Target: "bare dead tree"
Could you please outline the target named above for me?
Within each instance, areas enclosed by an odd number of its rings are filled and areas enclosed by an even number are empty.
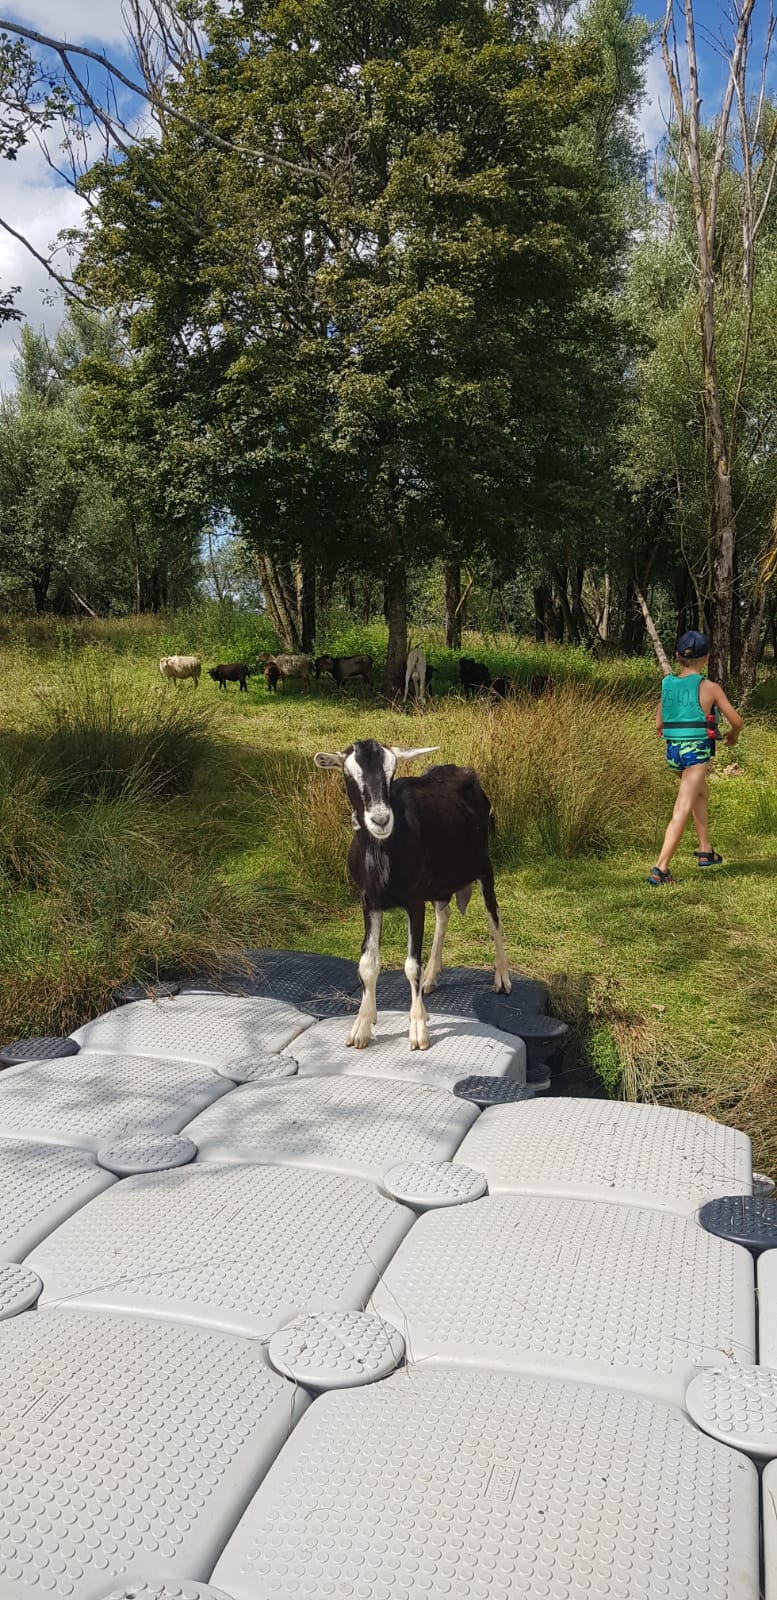
[[[734,597],[736,518],[732,489],[732,475],[751,346],[756,246],[772,195],[777,169],[777,120],[766,94],[767,71],[775,24],[773,4],[770,0],[760,75],[760,89],[753,102],[748,85],[748,61],[755,0],[732,0],[733,36],[715,46],[729,67],[722,105],[713,129],[711,155],[705,150],[693,0],[667,0],[660,42],[675,114],[677,160],[687,169],[692,196],[696,246],[694,266],[698,281],[699,329],[706,444],[712,494],[710,583],[711,587],[711,673],[725,683],[728,667]],[[718,217],[721,187],[736,118],[741,173],[742,293],[744,329],[734,401],[728,415],[725,411],[716,345],[720,267]],[[683,91],[676,17],[678,10],[683,18],[688,91]]]

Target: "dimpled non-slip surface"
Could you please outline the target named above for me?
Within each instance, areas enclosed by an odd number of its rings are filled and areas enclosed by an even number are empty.
[[[0,1262],[0,1321],[17,1315],[33,1306],[39,1297],[42,1285],[36,1273],[28,1265],[12,1262]]]
[[[383,1188],[391,1197],[416,1209],[427,1209],[465,1204],[481,1198],[486,1192],[487,1182],[483,1175],[459,1164],[439,1163],[405,1162],[391,1167],[383,1176]]]
[[[105,1596],[103,1600],[230,1600],[223,1591],[214,1589],[211,1585],[175,1580],[152,1581],[133,1583],[128,1587],[114,1588]]]
[[[691,1381],[686,1394],[686,1409],[699,1427],[714,1437],[758,1457],[777,1458],[777,1372],[763,1366],[745,1366],[733,1365],[722,1368],[707,1368]]]
[[[230,1059],[262,1052],[278,1053],[315,1020],[292,1006],[270,999],[247,999],[233,996],[195,993],[168,999],[139,1001],[120,1007],[84,1025],[72,1035],[84,1051],[109,1051],[215,1065]]]
[[[41,1307],[67,1300],[67,1305],[182,1319],[264,1340],[298,1313],[322,1308],[359,1309],[414,1218],[412,1213],[380,1194],[374,1186],[349,1176],[290,1168],[205,1164],[125,1179],[58,1230],[30,1256],[29,1263],[44,1281]]]
[[[349,997],[359,985],[356,963],[343,958],[306,952],[271,949],[244,950],[238,958],[224,964],[221,969],[199,980],[182,978],[180,988],[185,992],[217,992],[256,997],[271,998],[287,1002],[314,1016],[319,1015],[319,1007],[323,1004],[325,1016],[331,1014],[327,1007],[337,1005],[347,1007]]]
[[[456,1159],[485,1173],[490,1192],[543,1193],[653,1207],[690,1215],[709,1197],[735,1192],[750,1193],[752,1182],[751,1142],[745,1134],[696,1114],[654,1106],[592,1100],[545,1098],[527,1104],[486,1109],[461,1146]]]
[[[487,1021],[480,1013],[481,1004],[494,1002],[508,1020],[518,1014],[527,1021],[545,1013],[548,1001],[548,989],[540,981],[511,973],[511,994],[494,994],[494,968],[485,969],[453,967],[443,969],[435,989],[423,998],[430,1012]],[[409,1009],[409,985],[403,970],[389,969],[379,973],[377,985],[377,1009]],[[361,995],[361,985],[357,983],[354,987],[357,1005]],[[505,1032],[515,1032],[519,1029],[505,1025]]]
[[[67,1144],[91,1150],[117,1138],[148,1132],[157,1134],[176,1133],[203,1107],[229,1091],[231,1083],[203,1064],[169,1059],[83,1051],[77,1056],[60,1061],[8,1068],[0,1085],[0,1135]]]
[[[374,1314],[362,1312],[321,1312],[298,1320],[274,1334],[268,1344],[269,1361],[283,1375],[312,1388],[325,1389],[352,1387],[379,1380],[394,1370],[404,1355],[404,1340],[397,1330]]]
[[[162,1321],[39,1310],[0,1325],[0,1481],[0,1595],[3,1600],[35,1600],[46,1595],[94,1600],[129,1580],[152,1572],[161,1579],[206,1579],[229,1532],[285,1438],[306,1398],[270,1369],[257,1343]]]
[[[199,1145],[199,1160],[239,1160],[299,1165],[353,1174],[379,1183],[385,1169],[401,1160],[442,1160],[452,1157],[479,1113],[447,1092],[416,1084],[365,1078],[337,1077],[304,1079],[297,1077],[282,1083],[240,1088],[196,1118],[184,1131]]]
[[[408,1037],[408,1012],[380,1012],[370,1043],[363,1049],[348,1047],[346,1042],[350,1028],[348,1019],[337,1018],[320,1021],[294,1042],[293,1053],[298,1063],[299,1077],[337,1075],[390,1078],[402,1082],[420,1082],[451,1091],[460,1078],[475,1073],[525,1081],[525,1047],[520,1039],[467,1019],[439,1018],[430,1022],[430,1047],[426,1050],[410,1050]]]
[[[536,1197],[499,1196],[447,1211],[433,1211],[420,1218],[393,1258],[373,1294],[372,1308],[403,1331],[414,1360],[543,1373],[550,1376],[622,1385],[682,1405],[687,1384],[700,1366],[755,1359],[755,1327],[752,1261],[747,1252],[705,1236],[692,1220],[639,1208]]]
[[[0,1139],[0,1260],[22,1260],[35,1245],[83,1204],[113,1184],[114,1178],[98,1166],[93,1155],[81,1150],[23,1140]],[[0,1104],[4,1095],[0,1089]]]
[[[701,1434],[678,1409],[613,1389],[470,1371],[418,1371],[411,1368],[365,1388],[320,1397],[310,1408],[264,1481],[212,1574],[212,1582],[240,1600],[458,1600],[756,1600],[759,1586],[758,1480],[751,1461]]]
[[[198,1152],[194,1142],[179,1135],[165,1135],[139,1134],[134,1136],[104,1144],[97,1151],[97,1163],[120,1178],[145,1172],[160,1171],[185,1165],[192,1161]]]
[[[758,1302],[758,1334],[759,1362],[777,1371],[777,1250],[762,1252],[758,1259],[757,1268]]]

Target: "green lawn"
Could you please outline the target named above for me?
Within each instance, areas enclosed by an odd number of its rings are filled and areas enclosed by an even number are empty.
[[[507,709],[441,696],[426,714],[403,713],[354,690],[343,700],[328,682],[305,699],[293,686],[271,698],[258,678],[247,696],[209,683],[166,691],[157,686],[159,647],[178,640],[128,623],[96,630],[87,646],[73,630],[26,643],[20,632],[0,650],[0,755],[10,752],[15,783],[21,762],[46,762],[43,697],[86,659],[90,670],[113,678],[119,722],[147,693],[197,701],[205,727],[193,788],[170,799],[131,794],[108,800],[31,801],[28,852],[45,835],[46,870],[7,869],[0,934],[0,1029],[5,1034],[70,1025],[106,1003],[111,984],[154,965],[203,958],[217,950],[264,943],[358,956],[362,920],[343,871],[349,818],[338,774],[315,771],[312,754],[370,734],[391,743],[441,745],[441,759],[470,760],[478,767],[495,805],[497,881],[511,964],[550,982],[555,1009],[573,1023],[571,1051],[595,1067],[610,1091],[693,1106],[741,1125],[753,1135],[758,1165],[777,1169],[775,978],[777,819],[777,724],[768,683],[737,752],[743,775],[713,781],[712,834],[726,865],[714,873],[695,868],[692,839],[677,860],[678,885],[654,892],[645,883],[675,790],[650,725],[658,681],[650,662],[593,664],[578,654],[467,640],[467,652],[496,661],[524,681],[537,666],[571,682],[545,703],[521,699]],[[491,952],[482,905],[474,899],[465,918],[450,921],[448,963],[488,964]],[[399,913],[386,919],[384,960],[399,965],[405,954],[405,920]],[[11,792],[0,816],[0,839],[20,829],[21,801]],[[208,652],[208,662],[243,655],[228,638]],[[432,640],[431,659],[449,665]]]

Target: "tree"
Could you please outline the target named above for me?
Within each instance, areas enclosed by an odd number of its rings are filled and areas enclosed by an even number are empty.
[[[774,110],[765,91],[774,20],[770,11],[758,90],[751,92],[748,67],[755,0],[740,0],[734,11],[734,33],[725,57],[727,77],[722,106],[713,126],[705,128],[702,120],[693,0],[683,0],[684,49],[689,91],[684,95],[680,73],[676,24],[676,0],[668,0],[660,41],[675,113],[675,127],[672,148],[677,164],[685,169],[690,186],[694,224],[694,261],[698,279],[697,306],[701,386],[707,462],[710,476],[710,508],[712,528],[709,595],[712,675],[725,684],[730,662],[736,581],[736,511],[732,479],[739,451],[744,412],[743,399],[750,360],[755,291],[762,234],[770,210],[777,166]],[[731,139],[736,138],[740,180],[734,187],[740,245],[738,373],[727,408],[718,352],[722,320],[720,290],[726,286],[722,274],[721,228],[727,197],[730,204]]]

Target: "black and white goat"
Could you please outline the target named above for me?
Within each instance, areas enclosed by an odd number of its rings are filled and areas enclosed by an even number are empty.
[[[368,1044],[377,1018],[376,995],[383,914],[388,910],[403,907],[408,917],[408,954],[404,969],[411,988],[409,1036],[411,1050],[429,1047],[428,1015],[421,995],[433,991],[441,970],[443,945],[453,896],[462,914],[466,909],[475,881],[481,885],[495,948],[495,990],[509,992],[511,985],[505,954],[489,850],[489,835],[492,824],[491,806],[473,769],[453,765],[435,766],[419,777],[394,778],[397,761],[431,753],[431,748],[408,749],[384,746],[375,740],[357,741],[342,752],[315,755],[317,767],[342,769],[355,833],[348,852],[348,870],[361,896],[365,928],[359,970],[363,988],[362,1002],[347,1042],[361,1049]],[[430,959],[422,978],[422,952],[426,901],[434,904],[436,924]]]

